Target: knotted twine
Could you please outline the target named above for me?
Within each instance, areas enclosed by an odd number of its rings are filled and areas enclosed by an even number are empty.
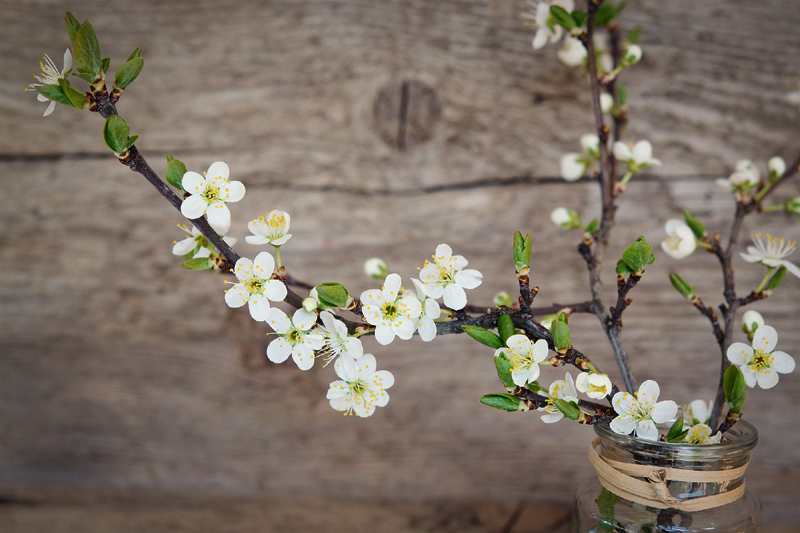
[[[632,464],[614,460],[597,453],[595,448],[599,445],[601,439],[597,438],[592,443],[589,450],[589,458],[597,472],[600,483],[608,490],[618,496],[633,502],[659,509],[673,508],[689,512],[699,511],[722,506],[736,501],[744,494],[745,486],[744,480],[734,489],[716,494],[689,499],[681,501],[671,495],[667,486],[667,480],[707,483],[723,483],[735,480],[743,476],[750,460],[749,453],[745,465],[733,469],[704,471]]]

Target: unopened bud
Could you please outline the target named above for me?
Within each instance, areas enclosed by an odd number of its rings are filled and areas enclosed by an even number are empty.
[[[505,291],[501,291],[496,294],[493,299],[493,303],[497,306],[501,306],[512,307],[514,302],[513,298],[509,292]]]
[[[637,63],[641,60],[642,54],[642,50],[640,46],[633,44],[629,44],[625,50],[623,57],[621,59],[621,65],[625,67],[633,65]]]
[[[311,297],[306,297],[302,303],[302,307],[305,311],[309,312],[313,312],[317,310],[318,306],[318,302],[315,298]]]
[[[763,317],[760,313],[754,310],[750,310],[745,312],[742,318],[742,331],[748,336],[748,340],[752,342],[753,337],[757,329],[765,324]]]
[[[582,227],[582,222],[578,213],[574,210],[563,207],[558,207],[551,212],[551,221],[558,226],[565,229],[570,230]]]
[[[787,212],[792,213],[796,215],[800,215],[800,196],[797,196],[785,202],[784,207]]]
[[[771,181],[779,178],[785,173],[786,169],[786,163],[781,157],[775,156],[770,159],[767,164],[769,175]]]
[[[370,277],[374,279],[385,279],[389,272],[387,263],[381,259],[374,256],[373,258],[367,259],[364,264],[364,272]]]
[[[600,101],[601,109],[602,113],[609,113],[612,111],[614,104],[614,99],[612,95],[607,93],[602,93],[600,96]]]

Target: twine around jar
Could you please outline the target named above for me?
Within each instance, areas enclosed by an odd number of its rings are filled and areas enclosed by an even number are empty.
[[[735,489],[717,494],[684,500],[677,499],[670,494],[666,482],[671,480],[689,482],[712,483],[722,483],[732,481],[743,476],[749,462],[749,453],[746,463],[741,467],[725,470],[693,470],[633,464],[614,460],[597,453],[596,448],[601,441],[598,437],[592,443],[589,450],[589,459],[597,472],[600,483],[613,494],[636,503],[659,509],[673,508],[689,512],[699,511],[722,506],[737,501],[745,492],[745,480]]]

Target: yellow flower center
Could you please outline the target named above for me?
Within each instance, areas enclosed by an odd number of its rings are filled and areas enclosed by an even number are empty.
[[[773,362],[774,358],[770,353],[766,353],[760,350],[756,350],[753,357],[747,364],[749,366],[755,371],[759,373],[763,373],[770,368]]]

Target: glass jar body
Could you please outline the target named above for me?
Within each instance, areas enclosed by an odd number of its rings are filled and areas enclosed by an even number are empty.
[[[763,515],[760,502],[748,492],[734,502],[710,509],[691,512],[650,507],[617,496],[605,489],[596,476],[580,484],[576,492],[573,513],[573,533],[627,532],[634,533],[677,532],[722,532],[751,533],[760,531]],[[726,435],[726,441],[720,444],[702,446],[645,441],[641,439],[617,435],[605,427],[595,427],[600,443],[600,454],[615,461],[673,469],[704,471],[732,470],[746,465],[751,451],[757,442],[757,433],[754,426],[740,420]],[[667,486],[671,495],[681,502],[704,496],[714,495],[735,489],[744,483],[744,476],[729,481],[709,482],[668,481]]]

